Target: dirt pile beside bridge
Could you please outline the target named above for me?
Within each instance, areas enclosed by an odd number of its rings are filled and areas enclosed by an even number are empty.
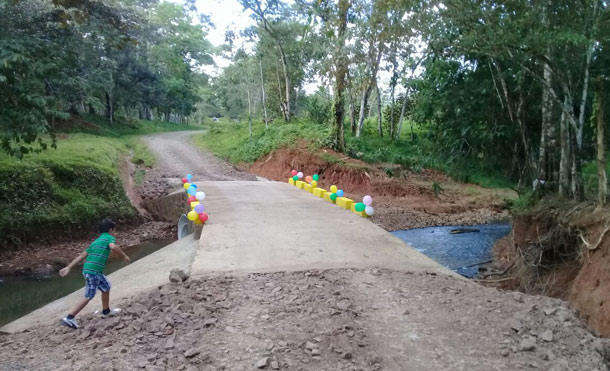
[[[253,369],[276,370],[396,370],[407,368],[418,370],[449,370],[458,364],[468,370],[526,370],[534,368],[549,370],[608,370],[609,342],[592,336],[578,315],[561,300],[499,291],[481,287],[471,282],[432,274],[373,269],[365,270],[344,269],[335,270],[261,274],[233,277],[220,275],[199,280],[165,285],[134,298],[123,306],[123,315],[113,319],[103,319],[93,315],[83,316],[79,331],[52,325],[35,328],[30,331],[0,338],[0,354],[3,370],[136,370],[238,370]]]

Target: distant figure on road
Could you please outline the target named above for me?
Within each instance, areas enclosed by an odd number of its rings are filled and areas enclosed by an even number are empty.
[[[111,250],[121,254],[125,262],[129,263],[130,259],[119,247],[115,245],[116,240],[114,236],[116,224],[111,219],[104,219],[99,226],[101,235],[83,252],[68,265],[59,272],[62,277],[66,276],[75,265],[85,259],[82,272],[85,279],[85,298],[65,317],[61,320],[60,324],[77,330],[78,324],[74,318],[94,297],[98,289],[101,291],[102,305],[101,317],[114,317],[120,313],[120,308],[110,309],[109,304],[109,295],[111,286],[107,278],[102,274]]]

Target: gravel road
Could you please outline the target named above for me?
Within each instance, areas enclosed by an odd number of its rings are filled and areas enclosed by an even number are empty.
[[[574,311],[558,300],[484,288],[469,282],[439,275],[374,269],[365,270],[342,269],[289,273],[252,274],[245,276],[211,276],[200,280],[169,284],[140,295],[124,305],[125,312],[118,318],[104,320],[92,314],[81,319],[83,327],[77,331],[50,325],[9,337],[0,338],[0,368],[4,370],[219,370],[454,370],[607,370],[608,342],[593,336]]]
[[[192,142],[192,136],[198,134],[204,133],[204,131],[183,131],[165,133],[143,136],[142,138],[146,143],[157,159],[155,166],[156,171],[163,177],[168,178],[183,178],[187,173],[191,173],[196,180],[203,181],[223,181],[246,180],[256,180],[256,176],[252,174],[240,171],[236,169],[225,161],[217,158],[209,152],[194,146]]]

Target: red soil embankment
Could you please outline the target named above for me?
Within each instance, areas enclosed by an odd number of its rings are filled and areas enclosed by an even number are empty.
[[[580,312],[582,316],[595,331],[602,336],[610,337],[610,238],[606,232],[610,227],[610,208],[597,209],[592,205],[572,205],[543,207],[524,215],[516,216],[513,221],[513,230],[509,236],[497,243],[494,249],[496,264],[509,268],[508,273],[511,279],[504,287],[531,293],[542,294],[567,300]]]
[[[346,196],[359,202],[365,194],[371,195],[374,200],[375,214],[372,221],[389,230],[407,229],[438,225],[464,225],[481,224],[494,220],[508,218],[508,213],[502,208],[506,198],[515,197],[510,190],[489,190],[476,185],[457,182],[437,171],[425,169],[417,173],[387,164],[371,165],[338,153],[330,149],[322,149],[314,154],[304,146],[297,148],[283,148],[261,158],[250,167],[249,171],[259,176],[278,181],[287,181],[293,168],[307,175],[320,174],[319,186],[328,189],[333,184],[345,191]],[[440,187],[438,195],[434,190],[435,182]],[[388,176],[385,169],[391,169],[392,177]]]

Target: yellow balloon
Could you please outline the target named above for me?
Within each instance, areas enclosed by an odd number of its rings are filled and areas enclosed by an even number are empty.
[[[336,185],[332,185],[330,188],[330,189],[332,193],[336,193],[338,189]]]
[[[184,183],[184,189],[187,190],[190,186],[191,184],[187,182],[188,183]]]
[[[196,221],[194,220],[198,219],[198,214],[193,210],[187,214],[187,218],[192,221]]]
[[[194,222],[194,224],[203,224],[199,218],[197,218]]]
[[[312,187],[317,188],[318,186],[318,182],[314,180],[311,182]]]
[[[194,201],[190,203],[191,209],[193,209],[198,205],[201,203],[198,201]]]

